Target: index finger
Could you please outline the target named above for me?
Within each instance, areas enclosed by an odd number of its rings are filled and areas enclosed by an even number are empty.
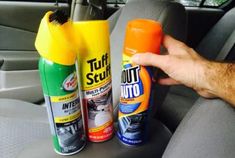
[[[152,66],[157,67],[163,70],[164,70],[165,66],[168,61],[167,60],[167,55],[159,55],[151,53],[138,53],[140,54],[135,54],[131,59],[134,63],[145,66]]]
[[[180,48],[186,47],[186,46],[183,42],[179,41],[168,35],[164,35],[163,40],[163,46],[168,50],[169,54],[174,54],[174,52],[177,53],[177,51],[174,51],[175,49]]]

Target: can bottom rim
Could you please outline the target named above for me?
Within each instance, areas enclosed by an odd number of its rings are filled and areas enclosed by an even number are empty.
[[[112,139],[113,139],[114,135],[114,131],[111,136],[110,134],[110,137],[106,138],[108,139],[103,140],[99,140],[95,141],[97,140],[91,140],[88,136],[88,141],[94,143],[101,143],[106,142]]]
[[[134,145],[128,144],[119,139],[119,144],[120,144],[124,146],[129,148],[133,148],[141,146],[143,144],[138,144]]]
[[[63,156],[67,156],[72,155],[79,153],[83,148],[84,150],[84,146],[85,147],[87,143],[85,142],[83,146],[76,151],[71,153],[64,153],[58,152],[54,147],[54,151],[58,154]]]

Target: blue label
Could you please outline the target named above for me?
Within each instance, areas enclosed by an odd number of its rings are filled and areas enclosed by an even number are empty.
[[[124,104],[120,103],[119,105],[119,109],[122,113],[126,114],[133,113],[140,105],[140,103],[132,104]]]
[[[130,145],[141,145],[145,140],[145,127],[147,119],[147,113],[146,111],[138,114],[125,117],[119,118],[118,124],[119,128],[119,130],[117,133],[119,139],[124,143]]]

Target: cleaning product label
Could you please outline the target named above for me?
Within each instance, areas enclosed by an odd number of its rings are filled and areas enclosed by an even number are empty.
[[[142,66],[138,65],[131,64],[130,57],[124,54],[123,57],[122,73],[121,80],[121,94],[119,108],[119,116],[118,120],[119,130],[117,134],[119,138],[124,144],[131,145],[138,145],[143,143],[145,138],[145,126],[147,119],[147,110],[149,105],[149,101],[151,88],[151,78],[146,68]]]
[[[97,142],[101,142],[110,139],[112,136],[114,131],[113,127],[112,106],[112,99],[111,78],[110,57],[110,53],[104,52],[106,53],[91,53],[89,56],[82,60],[80,60],[81,66],[80,75],[81,73],[81,80],[82,84],[81,84],[83,95],[83,100],[86,105],[88,113],[87,119],[88,125],[88,136],[90,141]]]
[[[43,86],[45,97],[52,135],[53,135],[53,141],[56,152],[63,155],[70,155],[77,152],[81,150],[85,144],[86,139],[83,126],[83,122],[81,112],[80,100],[78,90],[77,76],[76,74],[75,65],[69,66],[65,66],[53,63],[45,59],[41,59],[39,63],[39,67],[42,81],[43,81]]]

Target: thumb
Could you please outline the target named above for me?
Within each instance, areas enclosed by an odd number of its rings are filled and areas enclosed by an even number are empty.
[[[134,62],[136,64],[146,66],[152,66],[157,67],[163,70],[164,70],[165,66],[167,62],[167,57],[169,56],[165,55],[159,55],[151,53],[141,53],[133,55],[132,59],[131,57],[132,62]]]

